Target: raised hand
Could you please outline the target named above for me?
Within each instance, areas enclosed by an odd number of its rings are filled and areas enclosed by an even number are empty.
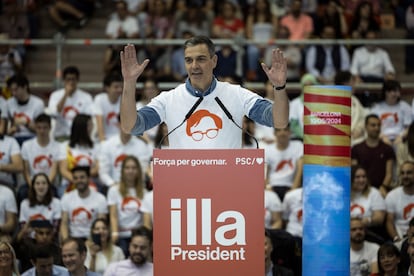
[[[283,55],[283,53],[279,48],[277,49],[273,49],[272,52],[272,63],[270,69],[265,63],[261,63],[262,68],[266,74],[268,78],[274,86],[281,86],[285,85],[287,76],[287,62]]]
[[[122,73],[124,81],[126,81],[131,80],[136,81],[137,79],[142,73],[148,64],[149,63],[149,59],[145,59],[141,64],[138,63],[136,55],[136,51],[134,45],[130,44],[129,44],[124,47],[124,51],[121,51],[120,54]]]

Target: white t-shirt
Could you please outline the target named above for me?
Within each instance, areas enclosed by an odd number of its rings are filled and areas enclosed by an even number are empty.
[[[386,209],[385,201],[379,191],[374,187],[370,187],[370,191],[367,196],[362,195],[361,193],[355,194],[354,198],[351,201],[350,211],[351,213],[351,217],[371,217],[373,211],[385,211]]]
[[[62,111],[60,112],[57,111],[57,105],[64,95],[65,92],[64,89],[60,89],[53,92],[50,96],[48,106],[48,110],[51,116],[55,118],[56,122],[54,132],[54,137],[66,136],[70,137],[71,128],[73,120],[77,114],[83,113],[84,114],[92,115],[92,111],[93,101],[92,96],[88,93],[80,89],[78,89],[70,96],[66,98]]]
[[[47,146],[42,147],[38,144],[36,136],[29,140],[28,140],[23,143],[21,152],[23,160],[28,161],[29,165],[30,173],[31,177],[35,174],[42,172],[48,174],[49,174],[51,168],[53,163],[62,160],[66,159],[66,154],[63,145],[57,141],[51,140]]]
[[[113,38],[119,38],[119,30],[122,30],[126,35],[128,37],[139,33],[139,24],[138,19],[132,16],[128,16],[123,20],[119,19],[118,15],[114,14],[108,22],[107,24],[105,33],[108,37]]]
[[[152,156],[152,146],[144,141],[143,139],[132,136],[126,144],[122,144],[119,134],[101,143],[99,155],[99,174],[102,182],[109,186],[120,180],[122,163],[126,156],[131,155],[135,156],[139,160],[143,172],[145,172]]]
[[[32,220],[49,220],[53,226],[54,220],[60,220],[61,216],[61,201],[57,198],[53,198],[50,204],[46,206],[47,205],[36,205],[31,207],[28,199],[24,199],[21,203],[20,208],[19,223],[25,223],[29,222]]]
[[[303,231],[303,188],[299,188],[293,190],[286,193],[282,204],[283,212],[283,219],[287,221],[286,230],[288,232],[294,236],[302,237]]]
[[[265,228],[271,228],[272,222],[272,212],[282,212],[282,204],[278,196],[275,192],[268,190],[264,190],[265,220]]]
[[[381,133],[386,136],[390,139],[393,140],[402,133],[404,129],[410,125],[412,121],[412,114],[411,108],[408,103],[402,100],[395,105],[388,105],[387,103],[383,102],[378,103],[371,108],[371,113],[376,114],[380,117],[381,121]]]
[[[179,149],[206,149],[213,148],[217,149],[242,148],[242,130],[237,127],[226,115],[214,98],[218,97],[238,125],[242,126],[244,115],[248,116],[251,109],[260,96],[242,87],[223,82],[217,82],[216,87],[212,92],[205,97],[187,121],[180,127],[170,134],[169,138],[170,148]],[[170,131],[180,125],[188,112],[198,100],[186,90],[185,84],[181,84],[172,90],[163,92],[159,95],[151,100],[148,106],[154,108],[160,117],[161,121],[166,123]]]
[[[147,213],[151,214],[151,215],[153,219],[153,190],[150,191],[144,194],[144,198],[142,202],[141,209],[141,210],[143,213]]]
[[[8,117],[7,102],[1,95],[0,98],[0,118],[3,119],[7,119]]]
[[[303,155],[303,143],[300,141],[290,141],[289,145],[286,149],[282,151],[278,149],[275,144],[270,145],[267,147],[265,147],[265,158],[268,170],[269,180],[269,185],[274,186],[282,186],[291,187],[293,182],[295,173],[297,169],[297,162]]]
[[[5,186],[1,185],[0,186],[0,225],[4,225],[6,221],[6,212],[17,214],[17,206],[16,202],[15,197],[11,189]]]
[[[8,136],[4,136],[3,139],[0,139],[0,164],[10,164],[12,156],[19,155],[20,155],[20,148],[17,142],[14,138]],[[9,184],[13,183],[13,178],[11,173],[0,171],[0,183],[4,182]]]
[[[118,225],[119,229],[118,231],[120,237],[131,237],[131,230],[140,227],[143,223],[143,219],[141,207],[142,203],[141,199],[137,198],[135,188],[128,188],[128,194],[124,199],[119,191],[119,184],[113,186],[109,188],[107,195],[107,200],[108,206],[115,205],[117,208]]]
[[[379,245],[364,240],[364,244],[362,249],[358,251],[353,251],[355,250],[350,249],[350,276],[362,276],[369,275],[371,271],[371,267],[373,263],[377,263],[377,252],[379,248]]]
[[[101,194],[95,191],[90,190],[90,195],[84,199],[80,197],[77,190],[74,190],[68,193],[65,193],[61,199],[62,212],[67,212],[69,224],[70,236],[77,237],[88,237],[90,234],[90,229],[93,221],[101,214],[106,214],[108,213],[106,201],[105,197]]]
[[[110,102],[109,98],[107,93],[100,93],[94,97],[94,115],[102,116],[103,120],[103,125],[106,139],[119,134],[120,131],[119,126],[119,122],[118,117],[120,110],[120,103],[121,97],[114,103]]]
[[[350,72],[354,75],[363,76],[373,76],[382,78],[388,73],[395,73],[395,69],[387,52],[381,48],[377,48],[374,52],[368,51],[366,47],[363,46],[356,49],[355,50],[352,57]]]
[[[8,113],[8,117],[11,119],[16,118],[20,118],[18,119],[24,118],[28,124],[29,123],[33,122],[35,118],[39,115],[44,112],[45,106],[43,100],[38,97],[34,95],[30,95],[29,99],[27,103],[23,105],[18,104],[17,100],[13,97],[8,99],[7,103]],[[26,127],[20,124],[17,131],[14,135],[16,137],[32,136],[35,134]]]
[[[397,187],[388,193],[385,199],[387,212],[394,214],[394,224],[397,232],[400,237],[403,237],[406,233],[409,226],[409,222],[414,216],[414,195],[409,195],[404,192],[402,187]]]

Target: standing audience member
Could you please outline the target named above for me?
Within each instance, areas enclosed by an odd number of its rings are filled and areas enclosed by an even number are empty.
[[[33,232],[32,230],[37,221],[46,221],[53,226],[53,231],[56,235],[59,229],[61,214],[61,204],[59,199],[53,196],[54,195],[52,185],[45,173],[39,173],[34,175],[29,189],[28,198],[23,200],[20,205],[19,224],[20,222],[20,231],[18,235],[21,235],[20,239],[25,236],[31,235]]]
[[[7,242],[0,239],[0,253],[1,257],[0,268],[0,275],[5,276],[20,276],[20,273],[18,268],[18,264],[14,250],[12,246]]]
[[[77,238],[70,237],[63,240],[62,243],[62,258],[64,266],[68,269],[69,275],[84,276],[100,276],[101,274],[95,272],[89,271],[85,265],[84,265],[87,253],[87,248],[85,244],[84,240]]]
[[[54,257],[51,251],[49,246],[45,245],[37,245],[30,254],[31,255],[30,259],[34,267],[25,271],[21,276],[64,276],[68,275],[67,269],[62,266],[56,265],[54,263]]]
[[[380,137],[381,129],[381,120],[377,115],[373,114],[366,115],[365,123],[366,139],[362,142],[353,146],[351,149],[351,158],[352,165],[360,165],[366,169],[368,178],[370,179],[372,186],[380,190],[381,194],[385,197],[388,191],[392,190],[393,174],[393,170],[395,162],[395,156],[394,149],[389,145],[383,142]]]
[[[14,178],[13,174],[17,174],[23,172],[23,161],[20,148],[17,142],[14,138],[0,134],[0,184],[6,185],[14,189],[16,184]]]
[[[10,240],[13,232],[17,224],[17,213],[18,211],[15,197],[13,192],[10,188],[6,186],[0,185],[0,240],[4,239],[6,240]]]
[[[377,252],[379,248],[378,244],[365,241],[366,232],[363,222],[361,218],[353,217],[355,218],[351,218],[350,225],[350,275],[355,276],[370,275],[370,273],[378,273]]]
[[[74,66],[69,66],[64,69],[63,74],[64,88],[52,92],[49,98],[48,109],[49,114],[56,119],[56,122],[53,136],[59,141],[67,140],[69,137],[73,120],[77,114],[82,113],[92,115],[93,98],[90,94],[78,88],[78,84],[80,76],[80,73],[78,68]]]
[[[352,56],[351,65],[350,70],[352,74],[356,79],[357,83],[362,82],[383,82],[384,80],[393,79],[395,78],[395,69],[387,51],[373,44],[366,44],[368,45],[361,46],[355,49]],[[373,30],[368,30],[364,37],[367,41],[378,38],[378,32]]]
[[[394,244],[389,243],[382,244],[378,250],[377,257],[379,273],[370,275],[374,276],[406,276],[408,272],[400,268],[400,252],[398,248]]]
[[[151,220],[147,217],[151,214],[143,213],[140,207],[144,198],[145,192],[144,174],[139,161],[135,156],[129,155],[122,161],[120,181],[109,189],[107,197],[112,231],[112,241],[120,246],[124,252],[125,256],[128,256],[128,245],[131,239],[131,234],[134,229],[143,225],[145,221]]]
[[[97,218],[105,218],[108,212],[105,197],[101,194],[89,188],[90,175],[90,171],[89,167],[74,167],[72,170],[73,178],[73,182],[77,189],[65,194],[64,194],[61,200],[62,211],[60,233],[62,241],[70,236],[72,237],[86,239],[89,235],[92,223]]]
[[[124,253],[123,253],[121,248],[113,244],[111,240],[110,229],[109,225],[107,220],[102,218],[98,218],[92,223],[90,237],[86,242],[87,249],[87,255],[85,261],[85,266],[91,271],[97,272],[103,274],[105,270],[110,263],[117,262],[125,259]]]
[[[113,136],[119,135],[117,134],[120,132],[118,119],[120,107],[120,103],[122,91],[122,76],[117,72],[113,72],[107,75],[106,75],[103,81],[104,87],[104,92],[99,94],[94,97],[94,106],[93,106],[96,123],[98,138],[99,142],[102,142]]]
[[[132,275],[149,276],[153,276],[153,264],[148,260],[152,259],[152,244],[153,242],[152,231],[142,227],[133,231],[131,238],[131,241],[129,245],[129,258],[125,260],[110,264],[105,271],[104,276]]]
[[[400,186],[395,188],[387,194],[385,199],[387,211],[386,224],[386,228],[390,238],[395,242],[401,240],[407,232],[409,225],[409,221],[414,217],[412,211],[414,199],[414,163],[410,161],[405,161],[399,168]]]
[[[15,137],[21,147],[23,142],[35,136],[34,129],[35,128],[34,119],[39,115],[44,112],[44,103],[42,99],[37,96],[30,94],[29,82],[25,75],[15,75],[7,80],[7,86],[13,96],[7,100],[7,104],[8,116],[11,124],[8,130],[8,135]]]
[[[407,130],[412,121],[412,113],[410,105],[405,101],[401,99],[401,86],[399,82],[395,80],[387,80],[383,82],[382,92],[380,101],[372,107],[371,112],[378,115],[381,120],[381,137],[384,142],[393,146],[400,144],[407,134]]]

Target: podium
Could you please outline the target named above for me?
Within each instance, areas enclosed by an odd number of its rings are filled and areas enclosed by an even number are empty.
[[[154,258],[154,276],[177,275],[196,275],[200,276],[223,275],[236,275],[241,276],[264,275],[264,151],[260,149],[218,150],[192,150],[156,149],[153,156],[154,190],[154,242],[153,246]]]

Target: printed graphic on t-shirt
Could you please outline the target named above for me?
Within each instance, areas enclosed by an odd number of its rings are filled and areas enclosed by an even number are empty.
[[[186,134],[191,137],[195,141],[201,141],[204,139],[215,139],[222,128],[223,123],[221,118],[215,114],[211,113],[207,110],[202,109],[195,112],[188,118],[186,128]]]

